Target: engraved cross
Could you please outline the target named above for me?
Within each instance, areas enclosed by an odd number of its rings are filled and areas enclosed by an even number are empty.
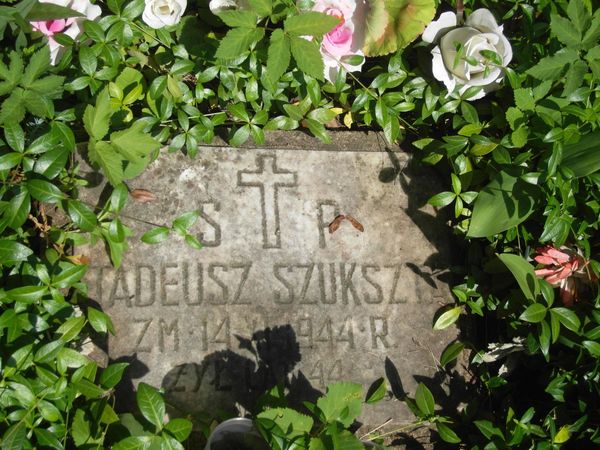
[[[279,169],[275,155],[260,155],[256,157],[257,171],[244,170],[237,173],[238,178],[237,181],[238,186],[259,188],[261,205],[263,240],[263,248],[281,248],[280,225],[278,198],[279,189],[285,187],[297,187],[297,172]]]

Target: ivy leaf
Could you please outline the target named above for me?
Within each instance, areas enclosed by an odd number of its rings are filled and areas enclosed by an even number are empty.
[[[299,37],[291,37],[291,52],[295,60],[300,71],[319,80],[324,80],[324,64],[318,47],[316,43]]]
[[[564,44],[570,47],[575,47],[581,45],[581,34],[569,20],[556,14],[552,14],[551,17],[550,27],[553,34]],[[577,0],[572,0],[571,3],[574,1],[579,1]]]
[[[290,51],[290,40],[279,27],[272,33],[268,50],[267,67],[267,76],[272,83],[275,84],[288,68],[291,56]]]
[[[340,19],[337,17],[314,11],[310,11],[299,15],[294,15],[287,18],[284,23],[284,29],[285,33],[295,36],[312,36],[319,37],[327,33],[340,23]]]
[[[231,59],[239,57],[242,54],[250,49],[251,45],[261,40],[264,35],[264,28],[249,28],[242,27],[229,30],[225,37],[222,39],[215,56],[221,59]]]

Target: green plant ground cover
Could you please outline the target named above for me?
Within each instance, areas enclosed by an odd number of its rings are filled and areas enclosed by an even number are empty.
[[[9,0],[0,3],[0,300],[0,445],[3,450],[45,448],[184,449],[193,427],[207,437],[211,425],[187,418],[168,419],[160,391],[142,383],[137,388],[138,415],[116,411],[115,388],[128,368],[123,362],[103,368],[79,351],[82,344],[114,332],[110,316],[89,304],[83,279],[89,262],[71,249],[88,242],[104,242],[114,265],[119,266],[131,233],[119,215],[130,196],[126,181],[140,174],[160,152],[182,152],[194,159],[200,143],[209,143],[219,134],[236,147],[250,139],[261,145],[268,130],[303,129],[327,143],[332,127],[379,130],[388,142],[412,149],[416,163],[437,166],[448,187],[428,201],[448,214],[458,252],[466,255],[455,271],[454,304],[445,306],[434,319],[436,330],[457,324],[465,332],[442,353],[438,368],[441,379],[452,382],[458,358],[467,359],[471,381],[463,387],[459,410],[442,409],[425,384],[401,398],[415,414],[414,426],[431,430],[435,446],[480,449],[527,448],[591,448],[600,444],[600,297],[598,292],[600,187],[600,10],[593,0],[448,1],[410,0],[327,1],[253,0],[227,3],[174,0],[39,1]],[[393,380],[377,380],[367,394],[353,382],[334,384],[317,402],[297,411],[287,406],[282,386],[265,393],[264,409],[252,412],[256,426],[273,449],[362,449],[352,425],[364,407],[394,393]],[[86,181],[78,175],[77,154],[85,157],[103,172],[113,189],[106,203],[97,209],[77,198]],[[193,211],[145,234],[143,241],[153,245],[178,232],[199,252],[201,245],[186,231],[199,214]],[[404,431],[369,434],[364,438],[388,445]]]

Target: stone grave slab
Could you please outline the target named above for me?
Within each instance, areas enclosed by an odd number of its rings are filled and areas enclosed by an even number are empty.
[[[130,373],[133,384],[143,381],[164,389],[174,414],[234,412],[236,407],[252,410],[260,394],[280,381],[286,383],[294,400],[312,399],[334,381],[356,381],[368,386],[381,376],[399,377],[406,392],[414,393],[416,383],[434,375],[437,357],[452,338],[452,331],[444,333],[431,331],[434,312],[452,299],[443,277],[449,264],[448,232],[426,201],[437,190],[437,181],[430,172],[414,173],[409,167],[409,155],[398,148],[388,149],[375,133],[334,133],[334,143],[328,146],[300,133],[274,133],[260,148],[230,148],[225,145],[203,146],[194,160],[180,154],[162,154],[143,175],[129,183],[131,189],[142,188],[153,192],[158,199],[150,203],[129,202],[122,218],[136,233],[119,269],[112,268],[103,248],[86,249],[93,265],[87,278],[91,295],[114,320],[117,335],[109,339],[110,358],[135,361]],[[138,238],[154,224],[167,226],[177,215],[199,209],[201,217],[192,230],[204,245],[200,251],[189,248],[178,236],[154,247],[140,242]],[[372,428],[393,417],[395,424],[413,419],[402,403],[391,397],[376,406],[364,408],[361,422]],[[330,233],[330,225],[338,215],[351,215],[355,222],[337,219],[338,229]],[[99,195],[99,188],[82,193],[89,201]]]

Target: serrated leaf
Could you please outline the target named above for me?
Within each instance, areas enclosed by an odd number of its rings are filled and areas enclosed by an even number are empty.
[[[583,37],[582,43],[585,48],[588,48],[592,46],[597,45],[597,43],[600,38],[600,14],[595,14],[589,27],[585,33]]]
[[[332,30],[336,26],[340,24],[340,19],[335,16],[328,15],[324,13],[314,11],[310,11],[302,14],[289,16],[284,22],[284,32],[294,36],[309,36],[320,37]]]
[[[299,37],[291,37],[291,52],[300,71],[319,80],[324,80],[324,64],[318,47],[316,43]]]
[[[250,9],[255,12],[261,17],[268,17],[271,13],[273,8],[273,4],[272,0],[248,0],[248,4],[250,5]]]
[[[105,141],[98,142],[91,142],[88,146],[88,154],[91,161],[97,163],[102,169],[104,174],[112,185],[115,186],[119,185],[124,180],[124,176],[122,160],[111,144]]]
[[[564,44],[568,46],[573,47],[580,45],[582,40],[581,34],[569,20],[556,14],[551,14],[551,18],[550,27],[553,34]]]
[[[84,126],[89,135],[95,139],[100,140],[108,133],[110,118],[112,114],[108,89],[104,88],[97,96],[95,106],[88,105],[85,110],[83,120]]]
[[[218,13],[218,17],[227,25],[230,27],[238,27],[255,28],[257,24],[257,17],[255,13],[250,11],[232,10],[226,10]]]
[[[341,382],[328,385],[326,396],[320,397],[317,401],[317,406],[323,414],[326,422],[330,423],[336,421],[338,421],[346,427],[350,426],[355,419],[360,415],[362,403],[362,385],[354,383]]]
[[[31,87],[31,83],[46,71],[47,71],[50,66],[50,52],[48,46],[44,46],[32,55],[20,81],[20,85],[27,88]]]
[[[272,83],[276,83],[283,74],[288,68],[291,56],[290,49],[290,42],[288,37],[286,37],[281,29],[276,29],[271,35],[267,61],[267,76]]]
[[[6,98],[0,108],[0,124],[14,122],[21,122],[25,116],[25,109],[23,97],[25,91],[21,88],[16,88],[12,90],[10,97]]]
[[[533,111],[535,108],[535,101],[532,88],[520,88],[514,90],[514,94],[515,104],[519,110],[524,111]]]
[[[588,67],[586,63],[581,60],[577,60],[571,65],[566,74],[564,88],[562,94],[563,97],[567,97],[571,94],[582,85],[584,79],[584,75],[588,72]]]
[[[570,0],[567,9],[568,16],[572,23],[575,27],[580,33],[584,33],[590,27],[591,21],[591,16],[583,1],[581,0]]]
[[[161,430],[163,426],[163,421],[165,414],[165,403],[158,391],[153,387],[141,381],[137,388],[136,397],[139,408],[143,416],[151,423],[156,426],[158,430]]]
[[[155,151],[160,147],[160,143],[151,136],[143,131],[145,125],[142,121],[137,121],[130,128],[120,131],[111,133],[110,137],[110,141],[113,148],[128,160],[133,162],[146,157],[151,153]]]
[[[300,413],[290,408],[272,408],[258,414],[257,418],[260,422],[262,426],[279,439],[283,438],[289,441],[297,440],[310,432],[313,425],[313,419],[309,416]]]
[[[215,56],[221,59],[232,59],[237,58],[242,54],[248,51],[253,44],[261,40],[264,35],[264,28],[244,28],[240,27],[229,30],[224,38],[222,39]]]
[[[575,49],[567,48],[558,52],[552,56],[546,57],[541,60],[534,66],[528,69],[526,73],[540,80],[556,80],[562,75],[567,65],[570,64],[579,59],[578,53]]]

